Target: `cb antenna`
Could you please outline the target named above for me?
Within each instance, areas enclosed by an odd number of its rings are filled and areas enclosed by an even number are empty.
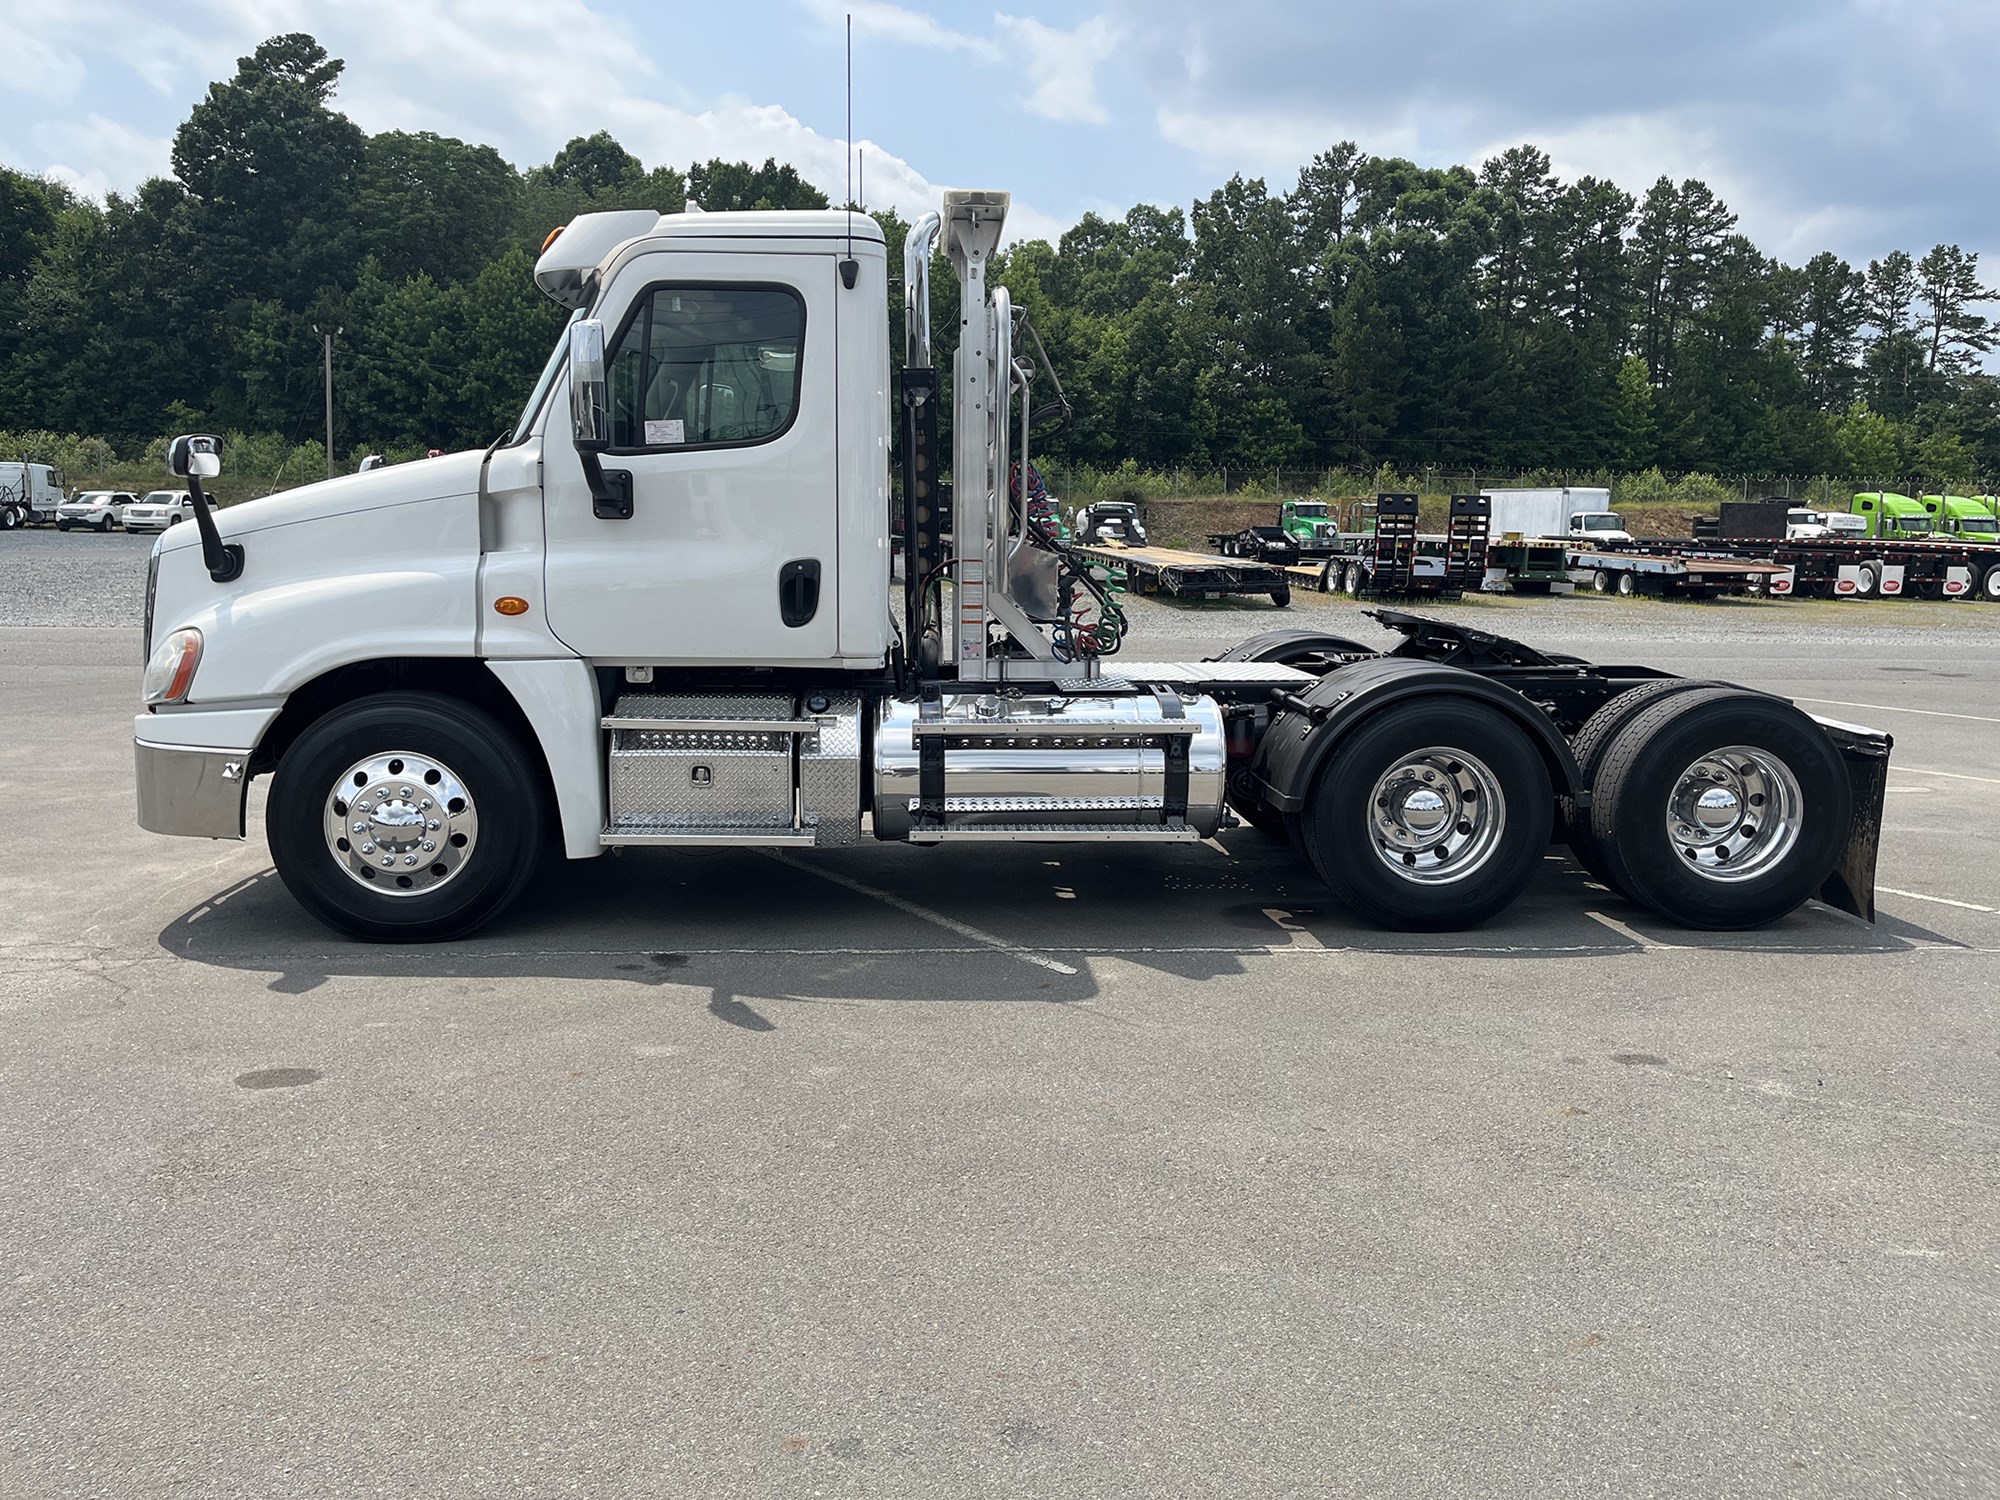
[[[859,267],[853,255],[854,169],[852,50],[852,15],[848,12],[846,19],[846,119],[844,147],[846,174],[847,254],[838,269],[845,287],[851,291],[856,283]]]

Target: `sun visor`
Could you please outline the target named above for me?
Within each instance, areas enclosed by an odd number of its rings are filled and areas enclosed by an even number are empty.
[[[534,279],[539,289],[563,306],[574,309],[585,304],[587,279],[611,252],[628,241],[652,232],[662,216],[649,209],[580,214],[547,243],[535,266]]]

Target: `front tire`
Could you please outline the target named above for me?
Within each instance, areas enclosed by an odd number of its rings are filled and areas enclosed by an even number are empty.
[[[102,534],[108,534],[112,528],[112,523],[111,518],[107,516],[99,520],[95,525],[95,529]]]
[[[267,810],[267,838],[276,870],[296,899],[325,924],[364,941],[431,943],[465,936],[495,917],[516,898],[532,874],[544,838],[544,815],[539,774],[515,736],[485,711],[458,700],[405,691],[365,697],[334,710],[308,728],[285,753],[274,778]]]
[[[1763,926],[1791,912],[1819,889],[1836,862],[1851,820],[1852,790],[1845,765],[1829,739],[1809,717],[1787,702],[1736,688],[1672,696],[1632,718],[1612,739],[1599,768],[1591,815],[1593,837],[1614,886],[1672,921],[1698,929],[1727,930]]]
[[[1548,842],[1554,806],[1547,767],[1525,733],[1500,711],[1471,701],[1440,700],[1393,705],[1361,725],[1324,765],[1297,826],[1300,842],[1323,881],[1357,914],[1377,926],[1399,930],[1448,931],[1471,927],[1495,915],[1515,899],[1531,877]]]

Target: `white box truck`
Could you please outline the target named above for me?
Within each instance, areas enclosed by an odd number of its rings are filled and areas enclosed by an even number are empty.
[[[1611,510],[1609,489],[1581,487],[1526,487],[1485,489],[1481,492],[1493,505],[1489,535],[1494,541],[1510,535],[1526,539],[1558,538],[1581,541],[1595,547],[1632,540],[1620,517]]]
[[[271,777],[265,827],[278,875],[307,909],[338,930],[372,940],[427,941],[469,933],[517,897],[547,845],[578,861],[624,847],[832,850],[870,840],[943,850],[934,879],[972,878],[994,844],[1109,841],[1197,848],[1238,821],[1287,839],[1354,913],[1391,928],[1462,928],[1501,911],[1541,868],[1561,798],[1570,847],[1609,884],[1671,919],[1709,928],[1764,924],[1814,895],[1868,917],[1890,742],[1757,691],[1544,653],[1458,624],[1377,611],[1400,643],[1387,652],[1313,629],[1268,631],[1209,661],[1129,661],[1117,655],[1127,624],[1102,570],[1010,492],[1068,406],[1039,339],[989,272],[1010,203],[1006,192],[956,191],[909,229],[904,262],[905,371],[892,381],[886,244],[872,219],[835,212],[587,213],[551,239],[533,274],[572,318],[513,429],[482,451],[333,479],[215,513],[200,486],[221,469],[220,442],[200,434],[174,440],[169,469],[189,482],[195,517],[156,542],[147,583],[145,705],[135,722],[139,822],[157,833],[241,839],[251,779]],[[948,399],[933,360],[928,279],[940,235],[959,288],[959,336]],[[905,567],[891,570],[890,454],[899,457]]]

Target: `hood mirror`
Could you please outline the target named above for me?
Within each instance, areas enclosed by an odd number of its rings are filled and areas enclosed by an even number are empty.
[[[214,435],[179,435],[170,444],[167,457],[170,472],[177,478],[204,479],[218,477],[221,472],[221,439]]]

